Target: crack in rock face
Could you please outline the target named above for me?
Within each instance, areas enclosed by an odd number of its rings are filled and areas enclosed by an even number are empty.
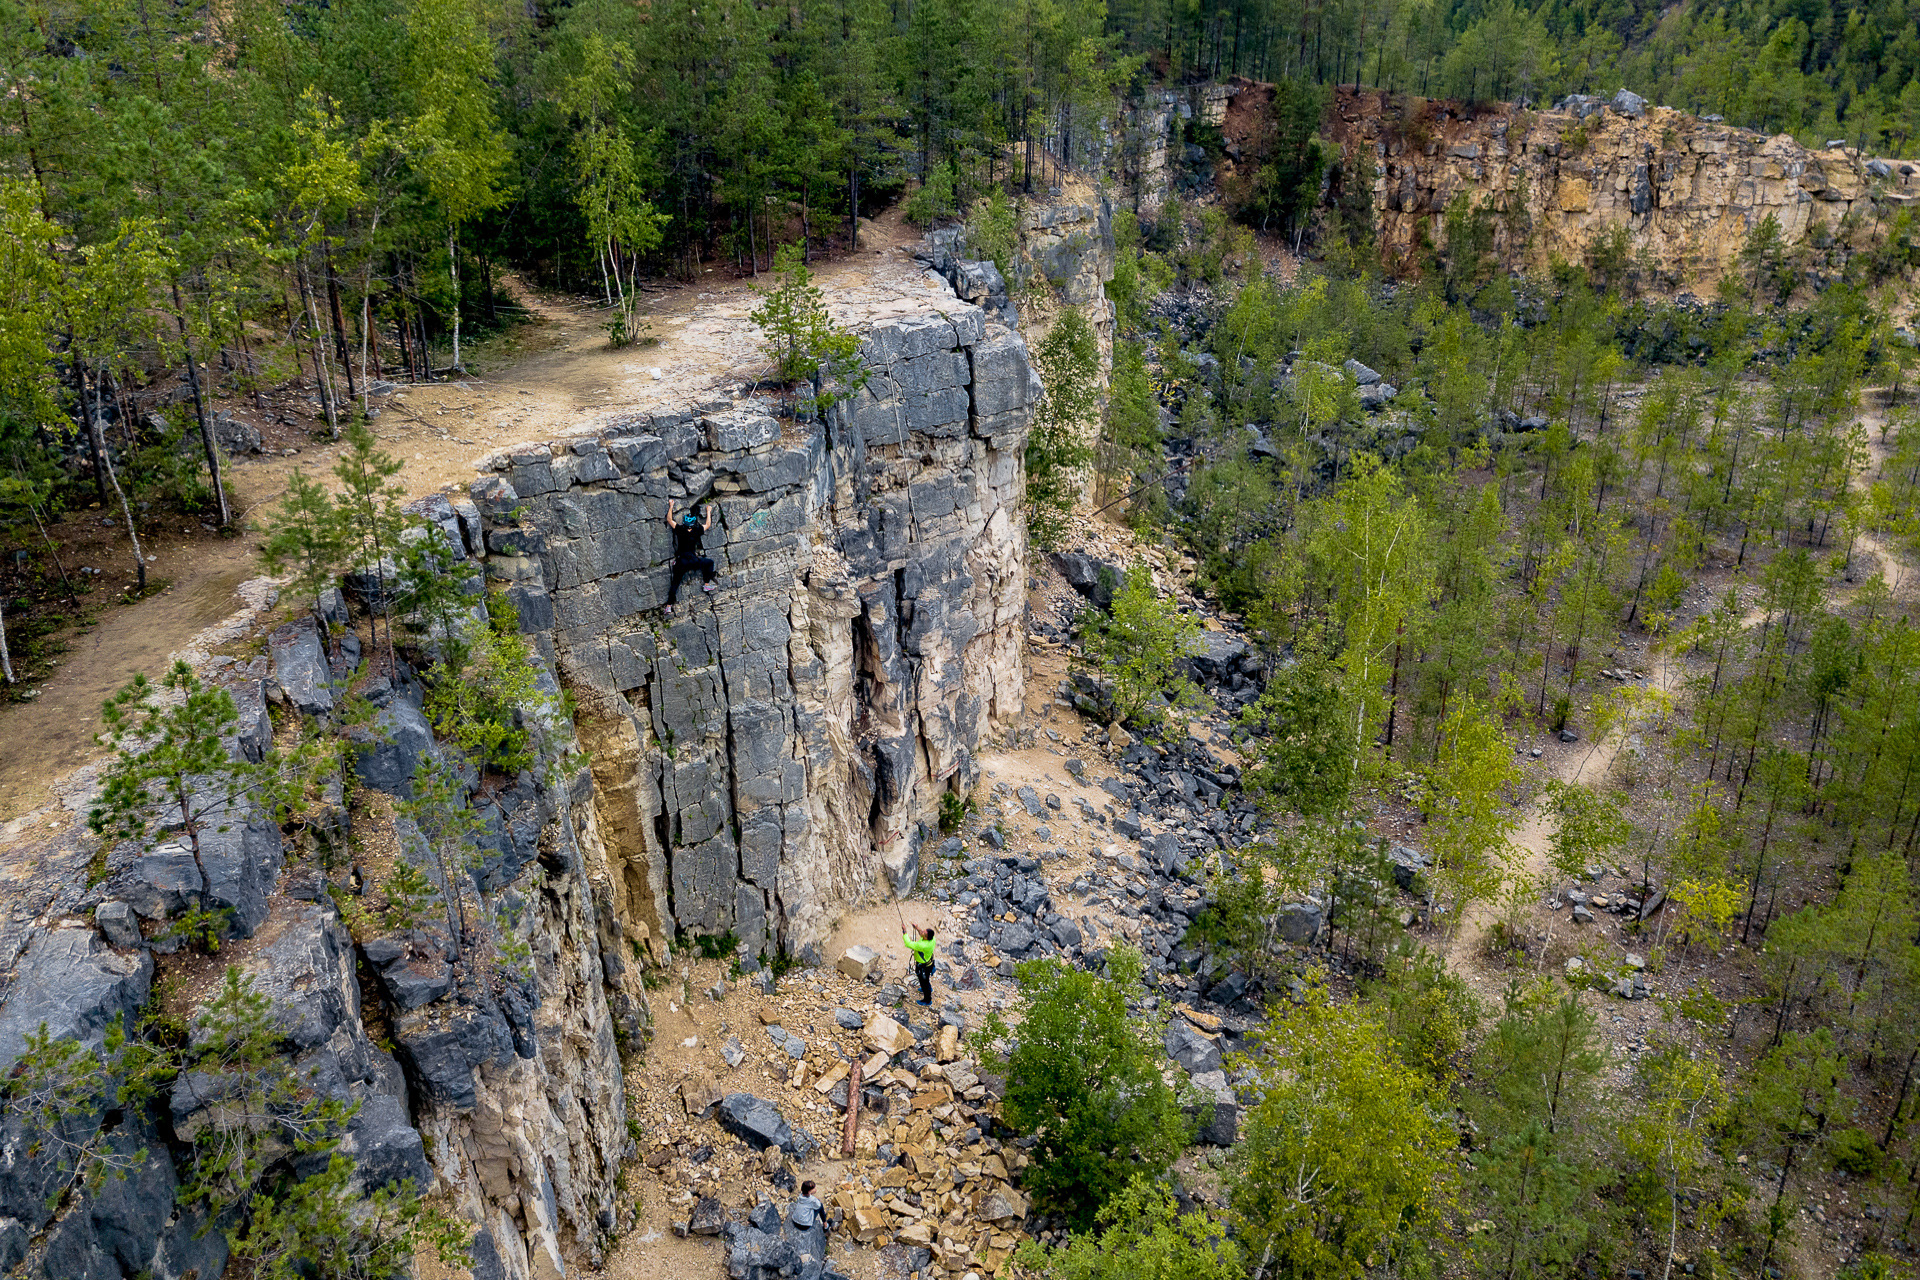
[[[754,950],[814,959],[837,911],[871,890],[910,893],[941,791],[970,786],[979,742],[1020,707],[1025,536],[1023,455],[1034,382],[1023,338],[948,294],[940,309],[886,318],[866,330],[867,386],[816,421],[792,421],[772,399],[721,399],[628,415],[613,435],[512,451],[472,491],[487,522],[488,576],[504,586],[578,703],[577,728],[594,764],[595,803],[614,867],[615,905],[629,937],[649,945],[684,935],[733,935]],[[716,591],[704,593],[690,574],[673,613],[666,613],[673,553],[667,503],[713,510],[700,552],[716,561]]]

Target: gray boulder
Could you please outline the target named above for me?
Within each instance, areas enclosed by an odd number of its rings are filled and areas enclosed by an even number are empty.
[[[111,900],[101,903],[95,912],[95,922],[110,945],[119,948],[133,948],[141,946],[144,940],[136,914],[125,901]]]
[[[269,639],[274,678],[280,690],[290,704],[303,715],[313,717],[330,714],[334,706],[334,695],[324,646],[313,619],[304,617],[274,630]]]
[[[18,963],[0,1013],[0,1069],[10,1064],[22,1053],[27,1037],[43,1024],[54,1039],[73,1039],[90,1046],[100,1046],[110,1025],[123,1025],[146,1003],[153,973],[153,959],[145,951],[130,956],[114,952],[94,928],[57,928],[37,934]]]
[[[1417,877],[1421,875],[1429,865],[1429,859],[1417,850],[1406,845],[1391,845],[1387,855],[1395,882],[1401,890],[1410,892],[1414,889]]]
[[[1208,630],[1201,633],[1199,651],[1189,657],[1189,665],[1196,680],[1204,684],[1217,684],[1229,680],[1236,665],[1243,663],[1250,656],[1250,650],[1245,641],[1228,633]]]
[[[1628,90],[1623,87],[1614,95],[1609,104],[1614,110],[1630,118],[1640,118],[1645,115],[1647,103],[1645,98]]]
[[[1398,389],[1390,383],[1379,382],[1362,388],[1359,397],[1361,406],[1365,411],[1376,412],[1383,408],[1398,395]]]
[[[1211,1039],[1177,1017],[1167,1028],[1163,1040],[1168,1056],[1191,1074],[1219,1071],[1222,1067],[1222,1058],[1218,1045]]]
[[[1056,552],[1051,556],[1052,562],[1069,584],[1081,595],[1099,608],[1105,609],[1110,607],[1115,593],[1124,580],[1125,566],[1074,552]]]
[[[1348,375],[1361,387],[1371,386],[1381,381],[1382,374],[1356,360],[1350,358],[1345,360],[1343,366]]]
[[[371,789],[405,798],[412,798],[412,779],[420,761],[433,747],[432,731],[422,712],[404,699],[395,698],[377,714],[370,729],[356,729],[349,735],[354,744],[353,768],[360,782]]]
[[[1197,1141],[1215,1146],[1230,1147],[1237,1139],[1241,1107],[1222,1069],[1193,1074],[1192,1083],[1198,1099],[1182,1108],[1191,1119],[1197,1121]]]
[[[1319,904],[1310,902],[1284,903],[1278,912],[1277,933],[1282,940],[1294,945],[1305,946],[1311,945],[1317,938],[1324,921],[1324,910]]]
[[[756,1149],[777,1147],[793,1155],[797,1150],[794,1133],[772,1102],[744,1093],[732,1093],[723,1098],[715,1114],[723,1128],[746,1141]]]

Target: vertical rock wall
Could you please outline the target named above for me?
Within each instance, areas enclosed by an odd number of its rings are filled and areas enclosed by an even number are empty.
[[[1444,102],[1383,100],[1378,92],[1338,92],[1330,130],[1371,185],[1378,244],[1388,266],[1418,269],[1422,242],[1441,243],[1446,205],[1462,192],[1494,214],[1495,249],[1510,268],[1543,273],[1556,258],[1578,263],[1616,228],[1628,231],[1630,250],[1651,266],[1659,284],[1709,293],[1727,271],[1737,270],[1750,233],[1770,214],[1778,221],[1787,250],[1832,254],[1836,265],[1850,249],[1873,242],[1898,207],[1920,202],[1920,170],[1910,163],[1877,160],[1847,146],[1811,151],[1786,134],[1771,136],[1644,103],[1624,93],[1611,104],[1598,99],[1571,99],[1553,110],[1531,111],[1506,103],[1482,111]]]
[[[633,415],[612,435],[514,452],[472,488],[486,523],[487,571],[518,599],[523,628],[541,637],[578,706],[576,724],[590,759],[615,913],[635,941],[732,932],[751,945],[802,953],[825,937],[837,910],[875,888],[905,894],[943,790],[971,786],[973,753],[993,725],[1017,714],[1021,693],[1019,646],[1024,599],[1023,448],[1034,385],[1022,337],[950,296],[938,309],[873,324],[863,340],[871,381],[817,424],[774,416],[771,401],[727,398]],[[677,616],[664,615],[672,542],[665,520],[667,500],[714,506],[705,548],[720,566],[716,595],[684,582]]]

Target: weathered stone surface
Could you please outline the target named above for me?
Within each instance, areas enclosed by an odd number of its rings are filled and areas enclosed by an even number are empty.
[[[1169,1025],[1163,1037],[1167,1055],[1190,1073],[1195,1074],[1221,1070],[1222,1058],[1218,1044],[1212,1039],[1181,1020],[1174,1020]]]
[[[1752,229],[1771,214],[1780,227],[1784,249],[1832,265],[1884,234],[1849,213],[1860,208],[1875,177],[1872,160],[1851,149],[1809,150],[1787,134],[1765,135],[1661,107],[1624,88],[1610,97],[1571,95],[1544,112],[1511,107],[1479,114],[1432,154],[1404,143],[1394,113],[1361,112],[1342,133],[1349,153],[1364,152],[1371,172],[1377,237],[1385,262],[1410,262],[1433,216],[1463,191],[1498,211],[1514,230],[1496,229],[1493,249],[1510,271],[1545,271],[1554,259],[1577,261],[1621,228],[1666,286],[1706,296],[1729,270],[1736,270]],[[1904,177],[1892,194],[1899,203],[1920,202],[1920,180]]]
[[[110,900],[102,903],[95,911],[95,922],[110,945],[119,948],[131,948],[141,946],[144,940],[135,912],[125,901]]]
[[[274,677],[281,692],[291,705],[304,716],[329,715],[334,705],[332,679],[323,644],[313,619],[302,618],[277,629],[269,638]]]
[[[857,980],[864,980],[873,970],[878,961],[878,953],[871,948],[861,945],[855,945],[844,952],[838,963],[838,970],[847,977]]]
[[[1185,1108],[1190,1116],[1198,1121],[1198,1140],[1209,1145],[1229,1147],[1237,1140],[1240,1106],[1223,1070],[1194,1072],[1191,1083],[1201,1100]]]
[[[721,1100],[716,1115],[723,1128],[746,1141],[756,1149],[776,1147],[791,1154],[796,1150],[794,1133],[772,1102],[744,1093],[731,1093]]]
[[[353,765],[356,776],[364,786],[396,796],[411,798],[414,774],[421,759],[434,749],[432,731],[421,711],[405,699],[394,699],[378,712],[369,730],[355,730],[351,735],[354,742]]]

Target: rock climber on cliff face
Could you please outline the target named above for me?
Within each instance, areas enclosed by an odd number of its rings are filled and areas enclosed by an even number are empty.
[[[684,576],[697,571],[703,574],[703,592],[715,592],[715,561],[700,554],[703,535],[711,526],[713,515],[712,504],[691,507],[675,518],[675,501],[669,498],[667,506],[667,520],[673,536],[674,554],[669,591],[665,611],[669,616],[675,612],[678,589]]]

